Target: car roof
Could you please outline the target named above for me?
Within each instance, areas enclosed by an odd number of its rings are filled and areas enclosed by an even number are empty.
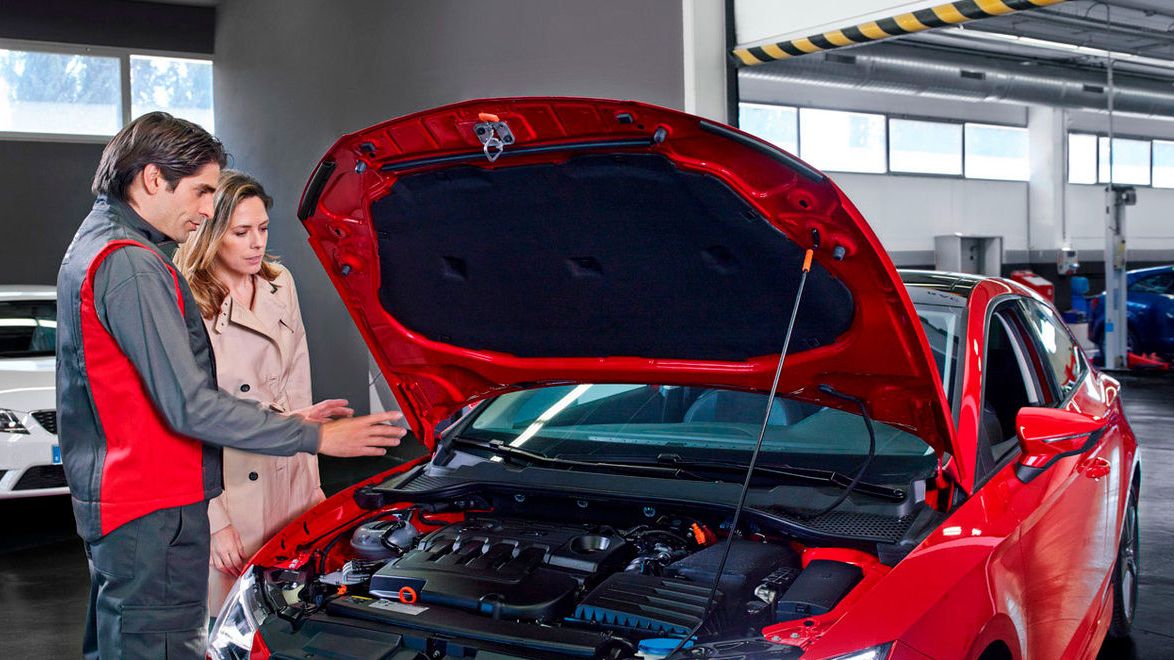
[[[56,287],[47,285],[0,285],[0,301],[27,300],[56,300]]]
[[[958,306],[964,306],[975,286],[989,278],[971,274],[941,271],[917,270],[898,269],[898,274],[916,303],[918,301],[915,291],[925,290],[953,294],[953,298],[936,297],[933,302],[938,303],[944,303],[952,298]]]

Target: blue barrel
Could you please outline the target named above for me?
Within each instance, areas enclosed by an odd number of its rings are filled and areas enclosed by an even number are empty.
[[[1069,281],[1071,290],[1071,298],[1073,311],[1078,312],[1083,316],[1083,320],[1087,320],[1089,313],[1089,303],[1086,297],[1089,290],[1089,281],[1087,277],[1079,276],[1072,276]],[[1072,322],[1066,317],[1065,321]]]

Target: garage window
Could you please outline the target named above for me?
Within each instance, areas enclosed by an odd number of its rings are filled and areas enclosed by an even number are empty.
[[[214,131],[212,105],[212,61],[206,58],[137,53],[117,48],[60,45],[0,40],[0,139],[61,139],[104,142],[132,118],[153,110],[163,110],[197,123],[210,131]]]
[[[113,135],[122,124],[119,61],[117,57],[103,57],[74,54],[0,49],[0,131],[26,133],[104,135]]]
[[[739,125],[742,130],[761,138],[793,154],[799,152],[798,133],[798,110],[792,107],[751,103],[739,103]]]
[[[1152,183],[1153,187],[1174,188],[1174,142],[1158,140],[1154,140],[1152,144],[1152,158],[1153,162]]]
[[[1098,177],[1098,143],[1097,136],[1091,134],[1069,133],[1068,138],[1068,182],[1080,184],[1096,184]]]
[[[965,177],[970,178],[1023,181],[1029,181],[1028,133],[1026,128],[972,123],[966,123],[965,128]]]
[[[891,118],[889,122],[889,167],[892,172],[923,173],[949,175],[959,175],[963,173],[962,124],[941,122]]]
[[[211,131],[213,127],[212,82],[212,62],[208,60],[140,55],[130,55],[131,115],[136,117],[151,111],[161,110],[196,123]]]
[[[1144,185],[1149,185],[1151,181],[1151,165],[1150,142],[1146,140],[1114,138],[1112,142],[1113,147],[1112,160],[1112,178],[1114,183]],[[1098,183],[1106,183],[1110,182],[1110,163],[1109,138],[1103,136],[1098,138]]]
[[[873,173],[885,173],[887,168],[886,157],[886,120],[885,115],[805,108],[800,110],[800,156],[818,168],[830,171]]]

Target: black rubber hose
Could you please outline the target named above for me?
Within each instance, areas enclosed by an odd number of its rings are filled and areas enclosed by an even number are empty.
[[[827,385],[820,385],[818,390],[830,396],[854,403],[859,407],[861,415],[866,425],[870,440],[868,454],[850,483],[833,503],[814,513],[803,514],[799,517],[804,520],[809,520],[817,518],[830,512],[844,502],[860,482],[875,456],[876,440],[875,430],[871,419],[867,412],[866,405],[861,399],[838,391]]]

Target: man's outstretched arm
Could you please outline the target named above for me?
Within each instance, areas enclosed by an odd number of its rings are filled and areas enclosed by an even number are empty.
[[[291,455],[299,451],[344,456],[385,454],[384,447],[397,445],[405,430],[380,423],[395,418],[384,415],[340,420],[320,426],[267,411],[208,386],[206,373],[197,364],[188,339],[188,330],[179,309],[175,284],[170,271],[156,255],[145,248],[127,247],[110,254],[95,273],[94,294],[99,318],[137,370],[158,411],[174,431],[207,443],[272,455]]]

